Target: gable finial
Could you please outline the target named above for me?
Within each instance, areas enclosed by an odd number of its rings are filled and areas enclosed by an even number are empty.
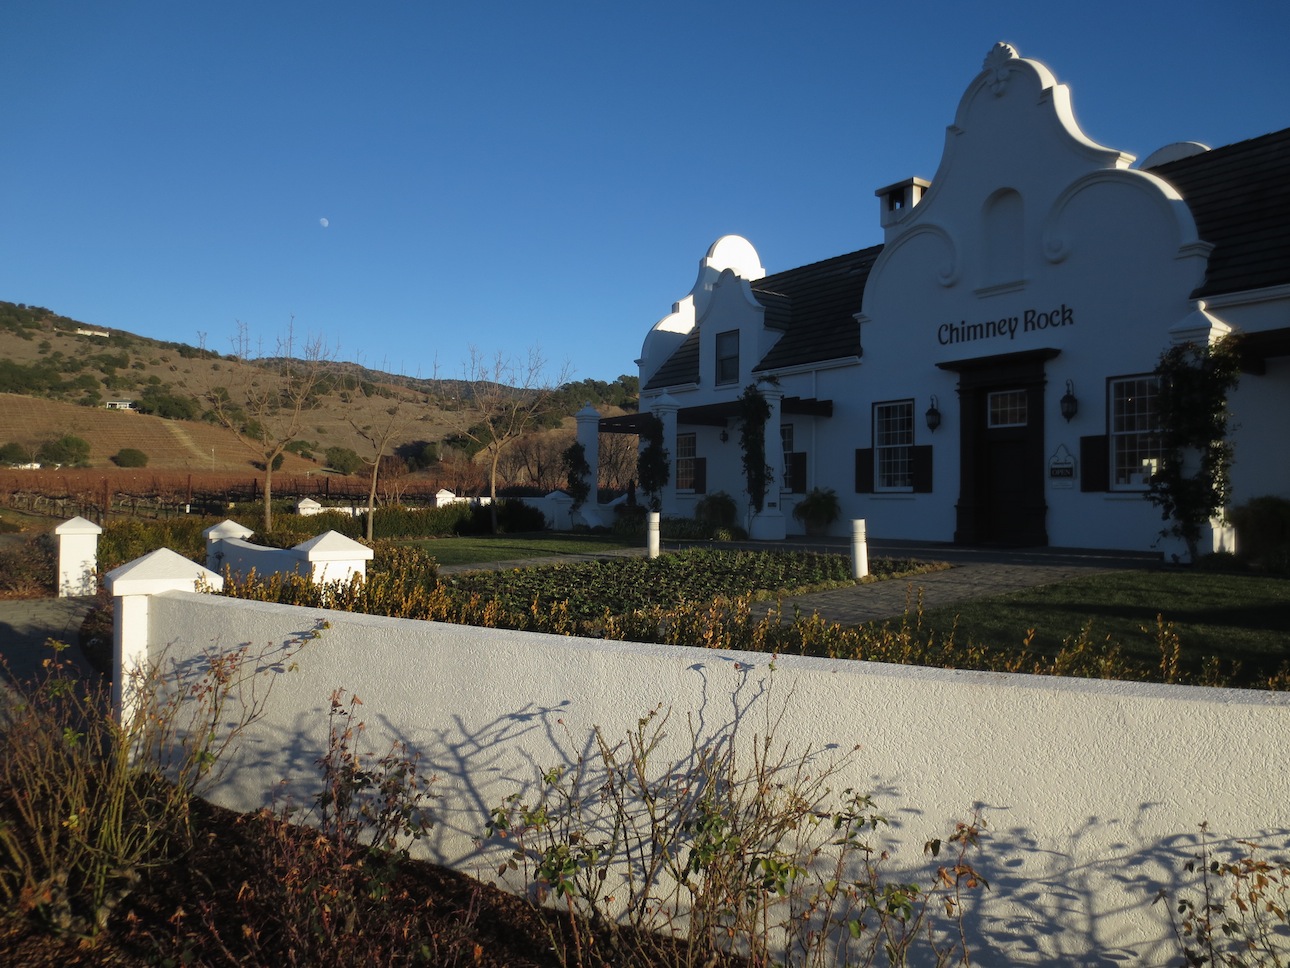
[[[989,81],[992,92],[995,96],[1001,96],[1006,89],[1010,75],[1009,62],[1018,59],[1019,55],[1013,46],[1004,42],[997,42],[987,55],[982,66],[990,75]]]

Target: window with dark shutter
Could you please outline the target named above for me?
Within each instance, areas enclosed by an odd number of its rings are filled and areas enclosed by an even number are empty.
[[[692,486],[695,493],[702,494],[706,493],[706,458],[696,456],[693,460],[693,469]]]
[[[1109,444],[1107,435],[1080,437],[1080,489],[1084,492],[1104,492],[1110,490],[1109,465]]]
[[[874,452],[872,448],[856,449],[855,456],[855,493],[869,494],[874,492]]]
[[[931,445],[912,446],[911,451],[913,492],[918,493],[931,493],[933,489],[933,458]]]

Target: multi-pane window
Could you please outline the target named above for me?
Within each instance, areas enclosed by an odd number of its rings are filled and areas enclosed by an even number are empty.
[[[1159,388],[1158,377],[1150,375],[1110,379],[1111,484],[1113,488],[1144,489],[1159,468],[1161,457],[1161,440],[1159,430],[1157,403]]]
[[[719,385],[739,382],[739,330],[721,332],[716,335],[715,355],[716,359],[715,382]]]
[[[1025,389],[992,392],[988,394],[988,428],[1024,427],[1028,424],[1027,395]]]
[[[675,465],[677,489],[681,491],[694,491],[695,482],[696,435],[692,433],[677,434],[676,443],[676,456]]]
[[[874,450],[875,490],[908,490],[913,488],[912,450],[913,446],[913,400],[874,404],[873,410],[874,428],[873,432]]]

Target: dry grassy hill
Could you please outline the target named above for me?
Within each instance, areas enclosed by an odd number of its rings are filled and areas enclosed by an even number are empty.
[[[126,411],[113,411],[6,393],[0,395],[0,442],[35,444],[67,434],[82,438],[91,445],[90,462],[93,467],[113,467],[110,458],[123,448],[137,448],[148,456],[150,469],[181,470],[250,470],[252,456],[232,433],[215,425],[198,421],[177,421]],[[289,473],[301,473],[318,469],[318,465],[289,453],[283,468]]]
[[[0,301],[0,445],[12,442],[34,450],[43,442],[69,433],[90,442],[90,464],[96,468],[112,468],[110,458],[126,446],[145,452],[153,469],[227,472],[249,470],[256,456],[221,426],[201,419],[172,419],[104,408],[107,400],[150,402],[149,408],[168,415],[187,413],[196,418],[210,407],[209,394],[219,387],[238,388],[276,379],[262,361],[249,363],[186,344],[157,341],[116,329],[106,330],[60,316],[48,310]],[[337,362],[328,366],[329,389],[318,399],[319,407],[305,412],[304,429],[296,439],[313,453],[313,461],[288,453],[282,471],[294,475],[321,468],[328,447],[348,448],[365,457],[374,452],[355,427],[384,427],[394,400],[400,399],[399,430],[386,451],[419,442],[440,443],[479,420],[478,414],[457,406],[453,398],[469,400],[474,386],[458,381],[425,381],[374,371],[352,363]],[[570,389],[569,415],[593,395]],[[572,436],[572,416],[564,418],[564,436]],[[515,468],[516,483],[525,483],[526,470]],[[157,394],[173,403],[169,408],[158,407]],[[602,413],[622,412],[606,405]]]
[[[0,363],[24,367],[47,367],[65,382],[79,378],[85,386],[59,391],[60,400],[33,394],[0,393],[0,443],[16,442],[26,446],[69,433],[91,442],[91,464],[110,466],[109,458],[123,447],[136,447],[148,455],[150,468],[224,470],[248,468],[254,456],[227,431],[212,423],[196,420],[171,420],[128,412],[107,411],[102,404],[108,400],[141,401],[151,388],[190,401],[198,414],[205,409],[205,395],[213,388],[242,381],[252,365],[202,352],[190,346],[162,343],[115,330],[95,330],[107,336],[75,332],[92,328],[51,314],[37,326],[9,326],[0,331]],[[353,428],[380,424],[391,401],[388,396],[341,389],[324,396],[320,407],[307,413],[301,440],[311,445],[320,463],[327,447],[348,447],[361,455],[370,453],[369,446]],[[429,396],[405,385],[406,381],[349,364],[337,364],[336,373],[384,394],[395,389],[411,398],[413,420],[394,444],[440,440],[458,427]],[[321,465],[288,453],[284,470],[299,473]],[[16,315],[29,322],[29,313]]]

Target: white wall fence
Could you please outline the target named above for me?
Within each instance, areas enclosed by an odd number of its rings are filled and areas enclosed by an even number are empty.
[[[362,577],[374,553],[372,549],[335,531],[328,531],[291,548],[279,549],[254,544],[246,540],[254,531],[236,522],[226,520],[203,531],[207,546],[206,567],[215,574],[224,574],[226,570],[235,577],[245,577],[253,571],[261,577],[276,573],[298,574],[309,577],[316,583],[347,582],[355,575]]]
[[[171,552],[161,550],[112,572],[107,584],[117,601],[117,658],[127,664],[142,657],[184,671],[204,652],[301,642],[292,671],[275,673],[263,717],[243,735],[213,799],[228,807],[249,811],[284,795],[308,805],[317,789],[314,765],[327,741],[329,696],[340,687],[360,697],[371,750],[382,754],[394,738],[410,744],[437,778],[436,826],[422,850],[441,863],[490,880],[515,845],[485,839],[489,811],[516,793],[532,804],[541,797],[543,772],[594,753],[593,728],[618,741],[659,705],[671,709],[670,734],[656,755],[681,764],[691,749],[691,728],[704,743],[730,739],[745,751],[774,718],[776,739],[828,761],[859,746],[833,787],[871,791],[893,823],[891,873],[929,876],[921,845],[977,812],[988,825],[977,864],[991,888],[973,899],[968,924],[975,963],[984,965],[1165,964],[1176,960],[1163,905],[1152,905],[1158,888],[1177,886],[1183,861],[1194,854],[1198,824],[1206,820],[1221,846],[1243,837],[1285,848],[1290,833],[1290,772],[1282,768],[1290,738],[1290,696],[1257,692],[951,671],[796,657],[766,655],[614,642],[426,623],[243,601],[188,591],[203,570]]]

